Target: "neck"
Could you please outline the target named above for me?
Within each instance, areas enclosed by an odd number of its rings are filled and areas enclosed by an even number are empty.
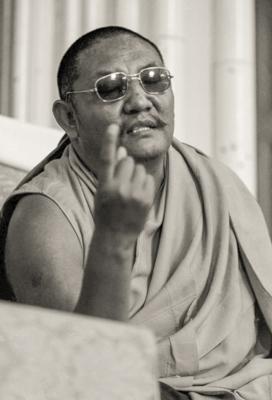
[[[144,165],[148,174],[152,175],[155,181],[155,185],[156,191],[158,190],[162,183],[164,179],[165,170],[165,166],[167,154],[164,154],[164,156],[152,159],[144,160],[143,159],[139,160],[135,160],[135,161],[140,163],[140,164]],[[89,158],[93,161],[91,162],[87,162],[83,154],[82,156],[80,149],[76,147],[78,146],[73,146],[75,151],[83,164],[84,164],[86,168],[90,170],[97,178],[98,176],[98,172],[99,168],[96,164],[96,159],[95,157],[91,157]]]
[[[166,160],[167,155],[165,153],[164,157],[158,159],[150,160],[143,162],[141,162],[145,167],[148,174],[152,175],[155,181],[155,184],[156,192],[158,191],[164,179],[165,174],[165,170]]]

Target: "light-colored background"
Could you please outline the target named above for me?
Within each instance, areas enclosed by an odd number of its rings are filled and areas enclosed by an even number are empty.
[[[256,193],[256,146],[255,31],[254,0],[1,0],[0,25],[2,32],[0,39],[1,52],[0,67],[0,114],[33,124],[12,128],[7,119],[0,119],[0,138],[2,151],[5,163],[10,159],[28,170],[40,154],[35,143],[39,143],[39,137],[43,137],[41,153],[51,146],[51,137],[55,134],[56,142],[59,136],[55,131],[48,131],[48,146],[45,145],[47,134],[45,129],[38,126],[56,128],[51,112],[52,102],[57,97],[56,82],[56,70],[61,57],[66,48],[80,35],[89,30],[109,24],[121,25],[136,30],[154,40],[161,48],[165,56],[167,65],[175,77],[173,81],[176,98],[176,125],[175,136],[222,160],[237,172],[253,193]],[[13,140],[11,132],[16,132],[16,144]],[[26,140],[27,146],[22,145]]]

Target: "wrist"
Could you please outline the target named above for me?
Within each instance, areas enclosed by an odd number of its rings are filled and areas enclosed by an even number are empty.
[[[106,226],[96,225],[94,233],[93,239],[103,245],[103,247],[116,252],[121,251],[126,251],[134,250],[135,244],[137,240],[137,234],[129,232],[124,232],[120,230],[114,230]]]

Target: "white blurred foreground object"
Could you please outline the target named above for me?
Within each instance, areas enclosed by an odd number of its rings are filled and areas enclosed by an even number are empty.
[[[60,130],[22,122],[18,120],[0,115],[0,163],[8,165],[12,167],[27,171],[31,169],[45,157],[49,152],[53,150],[64,133],[64,132]]]
[[[0,302],[0,399],[11,400],[79,400],[99,400],[103,399],[120,400],[159,400],[158,384],[155,377],[156,363],[156,350],[155,341],[152,334],[145,329],[131,326],[127,324],[34,307]]]

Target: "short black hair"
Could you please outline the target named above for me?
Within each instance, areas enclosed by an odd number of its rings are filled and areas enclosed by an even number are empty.
[[[86,49],[89,48],[96,43],[101,40],[121,35],[126,35],[143,40],[152,46],[158,54],[163,64],[164,64],[163,57],[157,45],[147,38],[138,33],[126,28],[119,26],[108,26],[96,29],[85,34],[78,38],[68,49],[61,60],[58,70],[57,77],[57,81],[60,98],[64,101],[67,92],[72,90],[72,85],[79,75],[78,66],[78,58],[80,53]]]

